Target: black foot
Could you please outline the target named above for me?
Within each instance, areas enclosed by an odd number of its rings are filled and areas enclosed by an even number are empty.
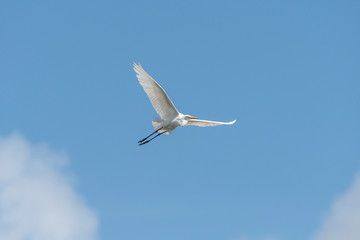
[[[143,138],[145,139],[141,139],[140,141],[137,142],[140,143],[141,143],[147,139],[148,138]]]
[[[137,145],[139,146],[144,145],[145,144],[149,142],[150,141],[144,141],[146,142],[142,142]]]

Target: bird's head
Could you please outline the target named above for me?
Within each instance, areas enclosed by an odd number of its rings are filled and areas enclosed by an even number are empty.
[[[188,120],[195,119],[199,119],[196,117],[194,117],[190,115],[185,115],[186,119]]]

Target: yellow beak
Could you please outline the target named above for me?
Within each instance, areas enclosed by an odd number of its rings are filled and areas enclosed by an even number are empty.
[[[190,119],[199,119],[197,117],[189,116]]]

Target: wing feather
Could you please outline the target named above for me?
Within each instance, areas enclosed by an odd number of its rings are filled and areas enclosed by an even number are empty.
[[[161,117],[161,118],[165,120],[175,114],[178,114],[178,112],[174,105],[162,87],[149,75],[144,71],[140,64],[138,66],[135,62],[133,66],[135,72],[137,73],[137,77],[140,83],[144,90],[147,94],[153,106],[156,111]]]
[[[192,125],[204,127],[212,126],[223,125],[230,125],[236,122],[236,120],[235,120],[231,122],[224,122],[210,121],[206,120],[192,119],[191,121],[190,119],[186,125]]]

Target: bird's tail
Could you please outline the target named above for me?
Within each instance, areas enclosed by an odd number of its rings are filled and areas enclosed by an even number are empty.
[[[154,130],[158,130],[160,127],[161,129],[161,127],[163,120],[159,118],[153,117],[152,126],[153,124]]]
[[[154,130],[157,130],[161,128],[162,127],[162,123],[165,121],[161,119],[156,117],[153,117],[152,126],[153,124]],[[158,132],[162,132],[165,130],[161,130]],[[165,132],[165,134],[170,134],[167,132]]]

